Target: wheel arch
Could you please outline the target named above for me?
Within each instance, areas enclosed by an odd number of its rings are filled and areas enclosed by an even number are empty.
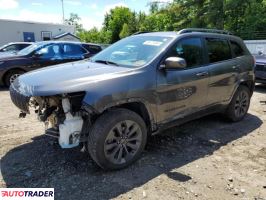
[[[141,117],[142,117],[146,125],[148,130],[153,131],[154,131],[157,129],[153,113],[147,102],[144,101],[139,99],[136,99],[132,100],[132,98],[129,102],[129,100],[122,100],[118,102],[114,103],[111,103],[104,107],[96,111],[93,107],[87,105],[87,111],[89,110],[90,113],[94,113],[95,116],[96,114],[96,118],[104,113],[114,109],[122,108],[130,110],[136,113]]]

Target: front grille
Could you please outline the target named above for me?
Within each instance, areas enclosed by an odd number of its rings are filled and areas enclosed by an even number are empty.
[[[266,71],[266,65],[258,64],[257,63],[255,70],[258,71]]]
[[[22,111],[26,113],[29,113],[29,103],[30,97],[25,96],[18,91],[16,89],[12,83],[9,89],[10,93],[10,95],[11,99],[14,104]]]

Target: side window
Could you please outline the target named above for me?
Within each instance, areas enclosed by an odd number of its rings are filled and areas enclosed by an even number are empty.
[[[61,58],[62,52],[60,45],[56,45],[58,44],[54,45],[50,45],[40,49],[37,53],[38,54],[42,55],[40,57],[45,59],[56,58]]]
[[[211,63],[217,62],[230,59],[232,58],[231,51],[228,41],[224,39],[212,38],[206,38],[206,42],[208,51],[209,61]]]
[[[73,44],[64,44],[63,47],[64,56],[67,58],[73,58],[80,57],[85,53],[86,53],[84,49],[79,45]]]
[[[236,42],[232,41],[230,41],[233,54],[234,54],[234,58],[235,57],[243,56],[245,53],[241,46]]]
[[[17,50],[17,45],[13,44],[14,45],[10,45],[4,48],[3,51],[7,52],[10,51],[17,51],[18,49]]]
[[[19,44],[18,46],[18,50],[21,50],[29,46],[29,44]]]
[[[96,54],[101,51],[101,47],[94,45],[86,45],[86,44],[82,46],[92,54]]]
[[[187,67],[190,68],[191,68],[202,65],[203,63],[203,50],[202,43],[200,38],[189,38],[185,39],[182,39],[179,41],[177,43],[170,51],[168,55],[168,57],[180,57],[185,59],[187,63]]]

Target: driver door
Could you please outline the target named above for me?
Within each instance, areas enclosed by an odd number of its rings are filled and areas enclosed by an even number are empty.
[[[203,43],[201,37],[193,37],[191,38],[184,38],[179,40],[170,50],[166,55],[164,60],[169,57],[180,57],[185,59],[187,64],[186,68],[174,69],[166,69],[168,68],[159,69],[157,75],[157,89],[158,103],[157,108],[158,114],[157,123],[166,123],[176,119],[181,118],[185,116],[196,112],[200,110],[206,105],[207,100],[206,102],[208,91],[209,71],[207,66],[204,66],[204,58]]]
[[[60,63],[62,59],[61,49],[61,45],[59,44],[53,44],[44,47],[37,51],[34,56],[33,59],[32,69],[36,69],[49,66],[55,65]]]

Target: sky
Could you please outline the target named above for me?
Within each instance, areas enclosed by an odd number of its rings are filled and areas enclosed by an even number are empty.
[[[74,13],[78,14],[81,18],[81,22],[86,30],[94,27],[101,28],[104,19],[104,15],[113,8],[117,6],[124,6],[136,11],[143,11],[147,13],[149,12],[148,3],[156,0],[94,0],[64,0],[65,19],[69,17],[70,13]],[[9,19],[27,21],[49,22],[56,23],[62,23],[62,13],[61,0],[0,0],[0,19]],[[160,0],[160,2],[168,2],[171,0]]]

